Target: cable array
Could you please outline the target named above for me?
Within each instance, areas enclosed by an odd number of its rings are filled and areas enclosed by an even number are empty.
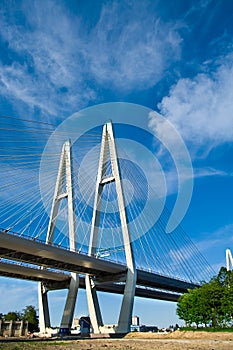
[[[57,130],[54,139],[57,146],[45,154],[44,150],[50,136],[54,133],[55,125],[25,119],[6,117],[0,117],[0,169],[1,174],[0,193],[0,227],[7,231],[14,231],[20,235],[44,241],[46,237],[61,153],[65,132]],[[128,221],[134,255],[137,268],[196,283],[208,279],[213,276],[213,271],[180,225],[170,234],[164,232],[170,215],[169,211],[165,206],[160,216],[159,209],[161,200],[147,181],[146,175],[141,168],[131,160],[125,149],[121,148],[120,139],[117,140],[118,159]],[[72,152],[72,176],[75,211],[76,247],[78,252],[87,253],[89,243],[100,151],[102,132],[102,125],[82,134],[78,139],[73,141]],[[105,184],[101,197],[98,199],[101,206],[98,242],[96,249],[96,257],[104,259],[109,259],[121,263],[125,263],[125,256],[115,182]],[[67,216],[67,200],[62,198],[56,218],[56,227],[54,237],[54,245],[69,247],[69,230]],[[108,152],[104,161],[108,177],[112,172],[110,154]],[[47,165],[44,169],[43,183],[41,183],[41,159],[42,155]],[[77,135],[75,131],[69,130],[69,134]],[[43,185],[43,196],[40,192]],[[65,173],[63,173],[64,182],[65,184]]]

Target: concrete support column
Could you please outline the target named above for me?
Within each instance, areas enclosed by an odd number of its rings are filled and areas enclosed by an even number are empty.
[[[71,273],[71,278],[69,287],[65,306],[60,327],[60,331],[61,329],[69,331],[71,329],[74,313],[75,305],[77,297],[78,290],[79,284],[79,275],[75,273]]]
[[[128,269],[127,274],[124,292],[121,308],[118,322],[117,333],[128,333],[130,330],[130,326],[132,321],[132,317],[134,301],[135,292],[137,275],[136,271]]]
[[[90,318],[93,330],[93,333],[98,334],[100,333],[100,329],[103,325],[103,321],[102,319],[101,312],[99,304],[98,299],[96,288],[91,278],[91,276],[87,275],[86,276],[86,291],[88,306]]]
[[[48,303],[47,291],[45,291],[43,284],[44,283],[39,282],[38,285],[38,297],[39,315],[39,324],[40,332],[42,333],[46,333],[46,328],[48,328],[51,326],[50,323],[50,319]]]

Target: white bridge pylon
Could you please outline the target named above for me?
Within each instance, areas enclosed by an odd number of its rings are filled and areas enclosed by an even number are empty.
[[[125,209],[123,190],[121,184],[117,152],[113,132],[112,123],[110,121],[104,125],[102,136],[100,155],[99,162],[93,211],[92,222],[88,255],[95,255],[97,246],[101,207],[102,203],[101,198],[104,186],[112,182],[115,182],[120,220],[125,252],[127,268],[128,268],[126,277],[124,293],[117,327],[115,331],[118,333],[127,333],[130,329],[133,307],[136,284],[136,271],[131,242],[129,228],[127,222],[127,217]],[[86,275],[86,291],[90,317],[94,333],[101,333],[103,326],[103,322],[95,285],[91,276]],[[107,161],[110,160],[112,174],[106,174]]]
[[[136,284],[137,274],[131,243],[131,239],[129,230],[123,191],[121,184],[118,159],[112,124],[111,122],[107,122],[103,128],[98,170],[97,177],[92,219],[88,255],[92,256],[96,255],[98,239],[103,188],[108,183],[115,182],[119,213],[124,245],[127,270],[126,277],[119,276],[119,281],[125,281],[124,293],[117,326],[114,331],[117,333],[125,333],[129,332],[131,323]],[[60,201],[67,198],[68,202],[67,204],[68,214],[70,250],[75,250],[75,236],[76,232],[74,207],[72,163],[71,147],[70,140],[64,143],[62,149],[50,217],[47,235],[46,243],[52,243],[53,241]],[[85,279],[87,299],[89,311],[93,332],[98,334],[105,331],[96,289],[95,282],[91,275],[87,274]],[[79,283],[79,275],[72,273],[65,307],[61,323],[60,328],[69,330],[71,327],[77,295]],[[39,299],[40,332],[46,332],[46,328],[50,326],[50,320],[47,296],[48,289],[40,282],[38,291]],[[107,280],[117,282],[116,276],[109,275]],[[111,174],[107,174],[107,160],[111,165]],[[64,186],[66,189],[64,193]]]
[[[233,259],[232,254],[230,249],[226,249],[226,265],[227,271],[230,271],[230,264],[232,269],[233,269]]]
[[[71,144],[70,140],[64,143],[61,153],[57,178],[51,210],[46,240],[46,244],[50,244],[53,243],[59,207],[61,200],[68,198],[67,199],[68,218],[69,236],[69,244],[70,250],[75,250],[75,236],[76,232],[75,228],[74,205],[72,175],[72,165]],[[75,273],[71,273],[70,283],[68,287],[68,291],[67,298],[60,326],[60,330],[69,330],[72,324],[79,283],[79,276]],[[48,288],[40,282],[38,288],[39,321],[40,329],[40,333],[46,333],[46,329],[51,327],[47,295]]]

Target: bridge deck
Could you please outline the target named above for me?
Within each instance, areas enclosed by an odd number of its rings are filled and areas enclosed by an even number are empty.
[[[98,259],[94,257],[67,250],[66,249],[27,239],[14,235],[0,231],[0,256],[13,260],[25,262],[55,268],[72,272],[85,273],[100,276],[104,276],[108,274],[117,274],[125,272],[127,270],[126,266],[109,261]]]
[[[40,281],[45,283],[62,282],[66,282],[70,280],[70,274],[66,274],[61,272],[57,272],[45,269],[42,269],[38,267],[31,267],[25,266],[21,264],[15,264],[13,263],[0,261],[0,274],[1,276],[17,278],[30,280],[35,281]]]
[[[60,289],[67,288],[69,284],[70,278],[70,274],[66,274],[62,273],[34,267],[25,266],[21,264],[16,264],[8,262],[0,262],[0,276],[8,277],[13,278],[24,279],[38,282],[42,282],[47,285],[49,289]],[[176,302],[181,294],[171,293],[163,291],[144,288],[137,286],[136,287],[135,295],[139,297],[145,297],[147,298],[164,300]],[[124,285],[115,283],[97,284],[97,290],[110,293],[123,294],[124,290]],[[80,283],[79,287],[85,290],[85,278],[82,276],[80,276]]]
[[[104,260],[94,257],[70,251],[43,243],[27,239],[0,231],[0,256],[8,259],[30,263],[47,267],[51,267],[56,269],[83,274],[87,273],[93,275],[96,279],[101,281],[105,279],[109,281],[115,276],[124,275],[127,269],[126,266],[113,262]],[[195,284],[149,272],[137,269],[137,285],[145,287],[158,288],[163,290],[181,293],[185,292],[189,289],[194,289],[197,285]],[[103,285],[101,282],[99,285]]]

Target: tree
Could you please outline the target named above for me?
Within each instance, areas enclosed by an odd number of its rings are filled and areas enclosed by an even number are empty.
[[[233,271],[226,271],[228,270],[224,267],[221,267],[219,272],[217,276],[213,280],[217,281],[222,287],[226,287],[233,286]]]
[[[204,303],[200,289],[197,288],[193,290],[188,290],[188,293],[186,293],[182,296],[179,298],[177,308],[177,315],[186,322],[187,325],[191,326],[192,323],[195,323],[197,327],[201,324],[205,324],[209,322],[210,321],[209,316],[209,312],[204,312]]]
[[[15,321],[23,319],[22,318],[22,316],[20,312],[14,311],[16,312],[8,312],[4,317],[5,320],[7,321],[11,321],[11,320]]]
[[[188,326],[192,324],[193,322],[193,308],[192,310],[193,305],[191,297],[191,290],[188,290],[188,293],[184,293],[179,299],[177,304],[177,308],[176,312],[180,319],[183,319]]]
[[[218,276],[220,281],[219,281],[225,287],[224,289],[224,293],[222,301],[222,312],[225,314],[226,322],[232,321],[233,317],[233,271],[229,271],[228,272],[226,268],[221,268],[220,272]]]
[[[24,321],[28,321],[28,330],[31,332],[40,330],[39,329],[38,327],[39,323],[38,318],[35,307],[31,305],[27,306],[26,307],[23,311],[23,319]]]
[[[233,317],[233,271],[228,271],[223,266],[216,277],[215,277],[208,283],[203,284],[200,288],[190,290],[179,298],[177,306],[177,315],[188,324],[196,323],[197,328],[201,324],[207,325],[210,324],[214,327],[226,325]]]

